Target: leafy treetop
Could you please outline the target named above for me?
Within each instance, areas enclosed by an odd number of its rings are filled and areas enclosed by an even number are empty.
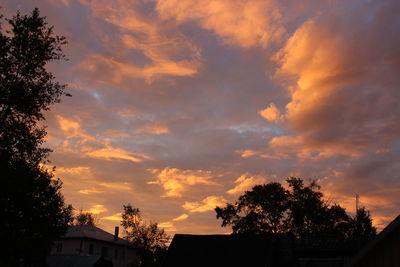
[[[160,266],[167,249],[167,245],[170,239],[163,229],[159,228],[157,223],[148,223],[143,220],[139,209],[134,207],[130,204],[123,206],[124,212],[122,215],[122,219],[121,223],[124,233],[124,238],[133,243],[137,247],[141,249],[139,256],[139,260],[138,265],[144,267],[153,267]]]
[[[249,233],[253,234],[272,233],[289,233],[298,238],[313,237],[336,237],[352,239],[357,238],[367,238],[376,235],[376,228],[372,226],[372,221],[369,215],[364,208],[358,210],[354,217],[349,216],[341,206],[336,204],[330,206],[323,198],[323,194],[319,190],[320,188],[314,180],[306,186],[302,179],[291,177],[286,180],[289,189],[285,189],[280,183],[272,182],[267,184],[254,186],[251,191],[246,191],[234,204],[227,203],[226,207],[215,207],[217,219],[222,219],[221,227],[231,226],[233,233]]]
[[[17,158],[36,163],[44,160],[50,149],[40,148],[46,133],[44,127],[38,126],[38,122],[44,119],[43,112],[49,110],[51,104],[60,102],[60,98],[64,93],[65,86],[54,80],[54,75],[45,68],[49,62],[61,60],[65,58],[61,47],[67,43],[64,36],[54,35],[53,28],[48,26],[44,17],[40,17],[39,10],[35,8],[30,16],[18,14],[11,19],[6,19],[11,29],[0,34],[0,136],[0,154],[6,154],[10,159]]]

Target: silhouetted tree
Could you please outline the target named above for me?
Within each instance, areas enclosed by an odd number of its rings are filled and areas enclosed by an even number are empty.
[[[348,234],[349,238],[368,238],[368,237],[376,235],[376,228],[372,226],[372,220],[368,211],[366,211],[364,207],[358,209],[355,215],[349,219],[349,225]]]
[[[0,266],[22,266],[41,265],[54,239],[65,232],[71,219],[72,206],[65,206],[63,195],[60,193],[61,181],[54,178],[52,170],[48,170],[43,166],[47,162],[47,156],[50,150],[42,147],[46,133],[45,128],[37,123],[44,119],[43,112],[49,110],[50,105],[59,101],[64,91],[65,86],[54,81],[54,76],[46,70],[46,63],[64,58],[61,48],[66,42],[64,38],[54,34],[52,27],[47,26],[46,19],[40,16],[37,8],[29,15],[22,15],[18,12],[13,18],[4,20],[8,23],[7,30],[3,30],[1,19],[0,30],[0,169],[2,185],[0,189],[0,216],[1,220],[0,235],[7,244],[3,250],[0,259]]]
[[[122,215],[121,227],[122,225],[124,233],[124,238],[131,242],[137,247],[141,249],[140,252],[138,265],[144,267],[153,267],[160,266],[165,255],[169,238],[164,229],[160,229],[157,223],[147,223],[142,219],[140,211],[138,208],[134,208],[129,204],[123,206],[124,212]]]
[[[78,214],[74,217],[74,220],[73,225],[87,225],[96,226],[98,223],[98,219],[96,215],[91,212],[86,212],[81,209]]]
[[[231,224],[233,232],[238,233],[255,233],[270,232],[274,233],[284,231],[284,226],[283,221],[285,212],[288,206],[288,196],[289,192],[283,188],[281,184],[277,183],[271,183],[267,184],[254,186],[252,190],[244,193],[235,204],[228,204],[225,208],[216,207],[217,218],[221,218],[223,227]]]
[[[290,190],[288,202],[288,215],[286,219],[286,223],[287,231],[292,233],[298,237],[329,235],[333,236],[341,235],[338,226],[343,222],[349,220],[345,211],[340,205],[329,206],[323,199],[323,194],[319,191],[320,187],[313,180],[309,185],[305,186],[302,179],[292,177],[287,180]]]
[[[215,207],[217,219],[222,219],[221,227],[231,226],[233,233],[249,233],[253,234],[270,233],[289,233],[298,238],[313,237],[327,237],[352,238],[371,237],[377,232],[373,230],[372,221],[369,215],[361,210],[357,214],[354,219],[348,216],[344,208],[337,204],[331,205],[324,201],[322,192],[319,191],[320,188],[314,180],[306,186],[300,178],[291,177],[286,180],[288,184],[288,191],[279,183],[270,183],[263,185],[256,185],[250,191],[246,191],[234,204],[228,203],[226,207]]]

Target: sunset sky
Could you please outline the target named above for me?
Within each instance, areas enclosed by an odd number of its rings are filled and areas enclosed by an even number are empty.
[[[242,193],[257,184],[273,181],[283,181],[290,176],[317,179],[328,202],[342,204],[350,214],[355,211],[355,194],[360,194],[360,204],[370,210],[376,226],[381,228],[400,213],[400,2],[395,0],[113,0],[6,0],[1,3],[3,15],[10,18],[18,10],[25,14],[37,6],[58,35],[65,35],[69,43],[63,50],[70,60],[49,65],[59,82],[68,84],[68,91],[73,97],[64,99],[46,114],[47,146],[54,150],[50,157],[51,164],[57,166],[56,174],[63,182],[63,193],[73,208],[93,211],[100,219],[100,226],[109,231],[119,224],[122,205],[129,203],[141,209],[145,219],[157,222],[171,234],[180,233],[206,234],[231,232],[229,228],[221,228],[214,211],[215,206],[234,200]]]

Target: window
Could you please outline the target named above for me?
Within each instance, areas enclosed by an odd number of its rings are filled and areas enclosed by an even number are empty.
[[[118,259],[118,249],[115,249],[114,258],[114,259]]]
[[[91,244],[89,246],[89,255],[93,255],[94,251],[94,246],[95,245]]]
[[[57,253],[61,253],[62,251],[62,243],[57,243],[56,247],[56,251]]]
[[[101,254],[103,257],[107,257],[108,255],[108,247],[102,247]]]

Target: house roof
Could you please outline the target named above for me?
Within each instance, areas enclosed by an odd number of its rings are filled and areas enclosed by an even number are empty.
[[[114,235],[107,232],[95,226],[89,225],[78,225],[76,226],[70,226],[67,231],[63,238],[86,238],[104,241],[109,242],[116,244],[128,246],[132,246],[132,244],[128,242],[128,241],[121,238],[114,240]]]
[[[77,267],[111,267],[113,266],[111,261],[105,259],[98,255],[50,255],[52,256],[47,256],[46,262],[49,267],[68,267],[72,266]]]
[[[273,242],[267,242],[271,240],[261,236],[222,235],[190,235],[176,234],[173,239],[170,245],[162,267],[179,266],[228,266],[232,267],[237,266],[267,266],[272,257],[268,254],[273,251]]]
[[[197,266],[228,266],[233,267],[238,266],[300,266],[342,266],[344,259],[352,256],[360,248],[361,242],[350,242],[340,239],[313,238],[298,240],[288,235],[282,234],[256,235],[186,235],[178,234],[174,236],[169,248],[162,267]]]
[[[399,230],[400,226],[400,215],[398,215],[395,219],[380,232],[375,239],[374,239],[370,242],[353,257],[349,265],[347,266],[353,266],[359,262],[361,260],[371,251],[377,246],[387,237],[392,234],[395,230]]]

